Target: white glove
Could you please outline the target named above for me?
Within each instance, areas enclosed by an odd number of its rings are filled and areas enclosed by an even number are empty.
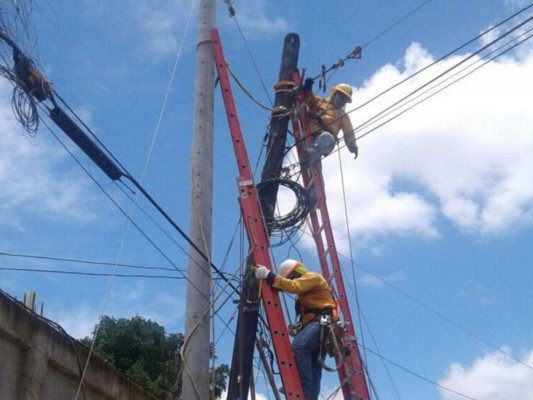
[[[266,279],[268,276],[270,272],[270,270],[266,267],[262,265],[257,265],[255,272],[255,275],[257,279]]]

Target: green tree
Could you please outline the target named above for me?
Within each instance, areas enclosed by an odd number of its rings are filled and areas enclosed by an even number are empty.
[[[181,367],[180,353],[184,340],[183,334],[166,334],[164,328],[155,322],[138,316],[127,319],[116,319],[105,315],[100,322],[94,350],[96,354],[110,363],[123,373],[160,398],[172,399],[178,397],[181,391],[180,373]],[[219,399],[226,386],[229,368],[225,363],[211,370],[212,382],[212,387],[215,399]],[[86,337],[80,341],[89,347],[92,342],[92,338]]]

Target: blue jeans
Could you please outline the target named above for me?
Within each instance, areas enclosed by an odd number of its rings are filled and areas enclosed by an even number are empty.
[[[296,336],[293,341],[292,346],[301,383],[304,394],[305,400],[318,400],[320,392],[320,385],[322,373],[322,366],[318,359],[321,349],[320,337],[322,327],[318,321],[312,321],[307,324]]]
[[[318,134],[313,134],[314,140],[312,145],[307,149],[309,154],[311,163],[320,160],[322,155],[326,156],[332,151],[336,143],[336,139],[329,131],[323,131]]]

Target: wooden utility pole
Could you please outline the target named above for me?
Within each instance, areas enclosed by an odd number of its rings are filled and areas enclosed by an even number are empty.
[[[250,267],[251,260],[248,260],[246,273],[243,279],[243,288],[241,296],[230,376],[227,396],[227,400],[247,400],[252,376],[254,347],[256,339],[259,307],[259,303],[253,272]],[[293,101],[293,95],[286,92],[276,92],[273,114],[270,123],[267,153],[261,177],[262,182],[279,177],[286,148],[287,129],[290,117],[283,111],[289,109]],[[292,80],[292,75],[298,64],[299,46],[299,36],[293,32],[285,37],[278,80],[279,82]],[[271,184],[269,191],[263,189],[260,197],[262,212],[266,220],[272,219],[276,205],[278,188]]]
[[[215,23],[215,0],[200,0],[200,4],[196,47],[197,51],[194,110],[194,134],[190,159],[191,192],[190,197],[189,238],[207,255],[208,261],[193,248],[189,246],[188,281],[186,297],[186,323],[183,350],[182,399],[206,400],[210,398],[209,366],[210,352],[210,327],[209,323],[211,282],[210,260],[212,229],[212,185],[213,155],[214,65],[210,32]]]

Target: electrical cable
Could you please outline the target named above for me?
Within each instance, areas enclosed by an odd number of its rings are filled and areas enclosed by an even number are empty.
[[[127,171],[104,145],[103,147],[113,160],[119,164],[124,171],[121,176],[129,180],[144,196],[157,210],[167,221],[189,244],[194,250],[196,250],[201,257],[207,260],[207,256],[202,251],[174,221],[158,203],[151,196],[137,180],[127,172]],[[210,261],[210,265],[216,272],[220,274],[219,269]],[[83,126],[91,133],[93,137],[96,137],[89,127],[82,122]],[[81,168],[90,176],[89,172],[77,161]],[[238,290],[230,283],[230,287],[238,294]],[[77,119],[81,121],[71,108],[66,105],[68,109],[72,111]],[[71,155],[74,158],[73,154],[63,144],[63,146]],[[59,141],[59,138],[53,133],[57,140]],[[127,217],[126,213],[123,211],[121,212]],[[220,275],[224,280],[224,274]],[[93,177],[90,178],[96,183]],[[48,130],[53,131],[47,126]],[[101,185],[96,184],[102,189]],[[61,99],[62,102],[65,101]]]
[[[68,105],[64,100],[59,94],[55,93],[56,97],[60,99],[60,100],[83,125],[87,130],[98,142],[106,151],[107,153],[111,155],[114,160],[120,165],[120,164],[116,158],[112,156],[112,155],[98,139],[94,133],[90,130],[88,126],[83,123],[83,122],[77,115]],[[132,177],[128,175],[127,177],[130,178],[137,187],[141,190],[142,188]],[[16,48],[16,46],[12,43],[7,42],[14,48]],[[1,36],[1,38],[7,41],[5,37]],[[179,232],[184,234],[183,232],[178,229]],[[142,192],[146,195],[147,193],[144,191]],[[174,223],[174,225],[175,229],[177,227]],[[167,219],[170,219],[169,218],[166,214],[164,215],[168,217]],[[58,139],[56,135],[56,139],[60,140]],[[154,200],[152,199],[150,197],[150,200]],[[125,170],[123,166],[122,168]],[[50,129],[49,126],[48,129]],[[216,266],[215,269],[216,271]]]
[[[527,36],[523,39],[510,46],[512,42],[532,31],[533,27],[517,37],[501,46],[469,65],[458,71],[454,74],[432,86],[411,99],[393,108],[376,118],[374,122],[384,119],[389,115],[405,107],[407,108],[375,127],[358,136],[359,139],[371,133],[410,110],[456,83],[462,80],[497,58],[515,48],[531,38],[531,36]],[[454,78],[461,73],[469,69],[469,67],[473,69],[448,84],[437,90],[438,87],[443,85],[448,81]],[[507,46],[509,47],[496,55],[482,63],[489,55],[496,53]],[[429,93],[429,94],[421,100],[416,102],[414,101]],[[473,68],[477,63],[481,63],[478,67]],[[407,105],[414,102],[413,106],[407,107]]]
[[[39,123],[39,116],[38,118],[36,103],[33,97],[29,95],[23,90],[19,84],[14,86],[13,90],[12,101],[11,103],[14,114],[17,120],[28,133],[30,137],[34,137],[38,131]]]
[[[352,131],[357,132],[359,131],[380,115],[397,105],[403,102],[410,97],[424,88],[435,82],[456,68],[465,63],[507,36],[519,29],[527,23],[533,20],[532,16],[499,36],[498,37],[463,59],[428,81],[411,92],[382,111],[358,126]],[[358,139],[369,134],[367,133],[358,137]],[[354,111],[351,109],[350,113]]]
[[[518,42],[512,46],[513,47],[508,48],[495,56],[486,61],[475,69],[467,74],[459,78],[455,81],[446,86],[445,88],[469,75],[496,58],[509,51],[521,44],[530,38],[532,36],[527,36],[526,38]],[[488,54],[492,54],[498,51],[505,46],[506,46],[511,42],[509,42],[504,45],[490,53]],[[531,31],[531,29],[523,33],[517,38],[513,39],[513,41],[523,36],[530,31]],[[353,257],[349,257],[352,263],[352,270],[353,268]],[[432,96],[437,93],[444,89],[444,87],[437,92],[432,94],[431,96]],[[364,343],[363,341],[363,345],[364,347]],[[482,60],[477,60],[480,61]],[[390,373],[389,376],[390,378]]]
[[[455,327],[472,337],[478,340],[514,361],[521,364],[529,369],[533,370],[533,365],[530,365],[516,358],[509,353],[497,346],[491,343],[477,334],[456,322],[442,313],[432,308],[428,305],[417,299],[413,296],[402,290],[378,275],[377,275],[361,264],[355,261],[354,262],[355,266],[356,266],[364,271],[401,295],[408,299],[415,304],[438,317],[444,321]],[[349,261],[349,258],[341,253],[339,253],[339,256]]]
[[[444,90],[454,84],[460,81],[487,64],[495,59],[511,50],[517,46],[523,43],[531,38],[531,36],[528,36],[514,46],[508,49],[503,51],[496,56],[490,59],[469,73],[461,77],[447,85],[423,99],[417,102],[399,113],[388,119],[384,122],[360,135],[358,138],[359,139],[366,136],[380,128],[386,124],[399,117],[412,109],[418,105]]]
[[[128,179],[135,185],[160,213],[180,234],[187,242],[204,260],[208,262],[211,267],[224,279],[224,275],[220,272],[219,268],[215,266],[209,258],[188,236],[172,219],[166,212],[149,194],[132,176],[124,176]],[[230,283],[232,282],[227,281],[230,287],[238,294],[239,292],[237,288]]]
[[[270,190],[272,186],[278,187],[280,186],[289,189],[294,194],[295,200],[295,204],[291,211],[283,215],[276,215],[273,213],[271,218],[264,218],[265,225],[269,231],[271,237],[279,237],[279,242],[270,246],[278,246],[288,241],[290,237],[296,233],[305,222],[310,210],[310,200],[306,191],[298,182],[282,179],[273,179],[271,180],[263,181],[256,185],[259,199],[262,192]]]
[[[368,47],[387,33],[404,21],[413,15],[422,8],[432,1],[433,0],[427,0],[422,3],[409,12],[404,16],[392,24],[387,28],[380,33],[375,36],[366,43],[360,47],[365,48],[367,48]]]
[[[201,257],[207,260],[207,256],[202,251],[174,221],[154,199],[150,195],[138,181],[130,175],[127,171],[113,155],[110,151],[105,148],[102,143],[102,146],[115,162],[125,171],[122,176],[130,181],[159,212],[170,224],[189,244],[194,250],[196,250]],[[96,135],[92,132],[88,126],[84,124],[69,106],[60,97],[60,99],[91,134],[91,135],[97,139]],[[224,275],[220,273],[219,269],[211,262],[209,262],[210,266],[224,279]],[[230,283],[230,287],[238,294],[238,290]],[[101,143],[99,139],[97,143]]]
[[[475,52],[464,59],[458,62],[441,74],[427,82],[410,93],[356,127],[352,132],[361,132],[366,126],[371,124],[374,120],[379,120],[384,113],[393,108],[399,105],[414,94],[433,83],[438,79],[490,47],[507,36],[519,29],[527,23],[530,22],[533,17],[530,17],[499,36],[488,44],[483,46]],[[425,70],[443,60],[457,51],[461,49],[500,26],[511,19],[531,8],[533,3],[492,27],[483,32],[471,40],[444,56],[394,85],[357,107],[347,112],[349,114],[356,111],[369,104],[386,93],[411,79]],[[382,127],[386,124],[397,118],[414,107],[413,106],[388,119],[383,123],[373,128],[358,136],[358,140]],[[340,149],[345,146],[339,146]],[[524,41],[519,42],[523,43]]]
[[[3,252],[0,251],[0,256],[23,258],[44,260],[65,262],[74,263],[79,263],[84,264],[106,266],[113,266],[117,265],[124,268],[143,269],[152,270],[175,271],[177,270],[173,268],[158,267],[142,266],[130,264],[122,264],[124,263],[117,264],[108,262],[85,260],[68,258],[45,256],[25,254],[19,254]]]
[[[349,245],[349,253],[353,284],[352,290],[354,294],[358,320],[358,326],[361,327],[362,309],[359,298],[359,292],[357,289],[357,281],[355,275],[355,270],[353,262],[354,260],[354,256],[351,244],[352,242],[350,226],[348,215],[348,207],[346,197],[346,193],[345,184],[342,161],[340,153],[338,151],[338,159],[341,178],[342,195],[344,210],[344,216],[346,228],[346,233]],[[363,344],[363,349],[366,340],[362,329],[360,329],[360,338],[359,342]],[[363,357],[364,361],[363,365],[366,365],[367,355],[365,352]],[[366,377],[369,382],[373,381],[367,371]]]
[[[469,40],[458,47],[447,53],[438,59],[419,70],[375,96],[352,110],[349,111],[348,114],[356,111],[376,100],[382,96],[406,82],[412,79],[423,72],[439,63],[449,57],[482,38],[484,36],[526,11],[533,6],[533,4],[530,4],[508,17]]]
[[[148,197],[151,202],[154,203],[155,203],[151,197],[149,196],[147,196],[147,194],[144,190],[140,184],[139,185],[137,181],[130,176],[127,175],[123,176],[127,178],[146,196],[144,197]],[[93,135],[85,124],[84,125],[86,128],[100,144],[109,154],[111,154],[103,145],[94,134]],[[83,376],[82,376],[76,397],[77,398],[81,389],[81,388],[83,385]],[[84,370],[84,375],[87,368],[89,361],[90,355],[93,349],[91,348],[87,362],[87,363]],[[106,298],[109,298],[110,289],[111,287],[111,283],[110,286],[106,296]],[[72,114],[76,116],[79,119],[72,109],[69,108]],[[131,215],[129,216],[127,216],[130,221],[133,222],[131,218],[133,216]],[[95,336],[97,335],[98,329],[96,329],[95,332]],[[228,283],[231,287],[231,282],[227,281],[227,285]],[[118,177],[120,177],[121,172],[119,172]],[[203,255],[202,252],[198,252],[202,255]],[[93,344],[95,340],[94,339],[96,338],[93,338]],[[56,135],[56,139],[58,139],[59,141],[59,139]],[[123,243],[122,247],[124,245],[124,241],[123,239]],[[159,209],[160,212],[163,210]],[[132,213],[133,211],[135,209],[132,209]],[[153,243],[151,244],[155,245],[155,243]],[[115,267],[115,271],[116,271],[116,265]],[[111,176],[109,177],[113,179]],[[120,254],[119,252],[119,256],[120,258]],[[210,264],[212,265],[211,261]],[[61,101],[63,101],[62,98]],[[106,171],[105,171],[106,173],[108,172]],[[158,206],[159,205],[155,204],[156,205]],[[164,214],[165,216],[167,215],[165,214]],[[115,275],[116,272],[114,272]],[[53,96],[52,99],[53,101]],[[148,239],[146,236],[145,237]]]
[[[394,391],[398,399],[401,400],[401,397],[398,389],[392,377],[392,375],[386,363],[381,359],[383,367]],[[370,329],[370,325],[366,319],[364,314],[365,313],[361,312],[361,316],[364,323],[367,329],[372,340],[372,342],[375,347],[377,352],[381,355],[382,353],[375,337]],[[377,391],[373,384],[373,380],[369,378],[369,382],[372,388],[373,392],[377,394]],[[367,376],[371,377],[370,376],[367,370]],[[366,362],[364,365],[366,371]],[[365,346],[364,342],[362,345]],[[362,332],[362,324],[361,327]],[[366,356],[366,350],[365,353]]]
[[[129,220],[129,215],[122,208],[109,194],[102,186],[89,172],[61,140],[51,128],[45,123],[45,125],[49,130],[50,132],[58,142],[62,146],[78,165],[104,194],[125,217]],[[172,261],[148,236],[133,220],[130,220],[131,223],[138,231],[169,263],[171,265],[179,272],[185,277],[183,273]]]
[[[123,193],[127,197],[136,205],[137,209],[143,213],[161,232],[181,250],[187,257],[190,260],[198,265],[199,265],[197,261],[193,258],[191,254],[173,238],[167,230],[166,230],[150,215],[148,213],[139,203],[137,203],[136,199],[129,196],[128,194],[123,188],[119,186]],[[221,268],[217,272],[217,276],[221,276],[224,280],[225,275]]]
[[[19,43],[24,42],[26,48],[34,48],[35,41],[31,23],[32,17],[31,15],[34,8],[33,1],[19,2],[21,1],[1,1],[2,11],[0,14],[0,30],[11,37],[16,38]]]
[[[375,352],[368,348],[366,350],[370,353],[382,359],[407,373],[433,385],[448,392],[455,394],[469,400],[480,400],[449,388],[427,378],[413,371],[408,369],[393,361]]]
[[[254,57],[249,46],[235,14],[234,10],[231,4],[228,4],[228,8],[233,9],[233,15],[231,15],[231,10],[230,13],[231,17],[233,17],[236,26],[242,39],[248,54],[253,65],[260,82],[265,93],[268,99],[271,106],[274,104],[270,96],[270,92],[267,89],[256,62]]]
[[[8,68],[8,61],[2,58],[6,66],[0,64],[0,75],[13,85],[13,92],[11,102],[13,112],[17,120],[28,133],[30,137],[34,137],[38,129],[39,123],[36,101],[31,91],[17,74],[14,69]],[[13,43],[11,39],[2,32],[0,32],[0,38],[13,48],[13,51],[20,53],[17,46]],[[24,58],[25,66],[29,70],[31,63],[25,58]]]
[[[185,280],[186,278],[177,276],[159,275],[152,275],[130,274],[99,273],[87,272],[60,270],[29,268],[5,267],[0,267],[0,270],[10,271],[29,272],[50,273],[70,275],[86,276],[101,277],[113,277],[113,276],[125,278],[151,278],[164,279]]]
[[[488,45],[491,45],[495,43],[496,42],[493,42]],[[502,38],[504,35],[501,35],[503,36],[498,39],[498,40]],[[517,27],[516,28],[520,27],[520,25]]]
[[[349,114],[359,110],[396,88],[437,64],[468,46],[499,27],[525,12],[533,6],[533,3],[526,6],[515,13],[487,29],[458,47],[431,63],[378,94],[360,105],[345,113]],[[474,54],[474,55],[482,51],[491,45],[519,28],[530,20],[531,18],[514,27],[508,32],[502,35],[492,42],[488,46],[484,46]],[[369,123],[383,113],[384,110],[352,130],[355,132],[358,129],[362,129],[363,126]],[[428,85],[431,81],[430,82],[415,91],[415,92]],[[373,130],[385,125],[382,124]],[[452,69],[458,66],[456,64]],[[415,93],[411,93],[408,97]],[[337,122],[335,120],[330,123]]]
[[[51,128],[46,124],[44,125],[49,129],[51,133],[58,141],[85,172],[89,177],[111,201],[124,216],[129,217],[126,213],[118,204],[104,189],[95,179],[81,164],[77,159],[63,143]],[[134,221],[130,220],[131,224],[143,235],[148,242],[152,244],[157,251],[173,266],[175,270],[181,274],[183,279],[185,280],[202,295],[204,294],[191,282],[187,278],[183,271],[178,268],[170,259],[145,233]],[[227,285],[233,286],[228,279],[221,275],[221,278],[225,281]],[[220,316],[219,319],[226,323]]]
[[[238,289],[222,274],[220,272],[217,268],[198,247],[181,229],[168,215],[162,208],[146,191],[131,175],[122,175],[132,182],[137,189],[142,192],[144,196],[165,218],[188,242],[203,258],[207,260],[210,266],[218,273],[219,273],[223,280],[238,294]],[[128,215],[110,198],[110,196],[106,194],[122,212],[128,219]],[[143,231],[132,221],[133,224],[143,235]],[[145,235],[143,236],[150,241],[154,247],[158,247]],[[198,291],[197,287],[187,279],[188,282]],[[90,175],[81,165],[81,163],[77,162],[86,172],[90,177]],[[170,263],[170,260],[163,254],[163,255]],[[101,190],[105,192],[101,186],[99,186]],[[58,140],[60,139],[56,136]],[[95,179],[91,177],[91,179]]]
[[[420,10],[422,8],[431,2],[431,0],[427,0],[410,11],[404,16],[392,24],[387,28],[368,41],[367,43],[362,46],[356,47],[354,51],[344,58],[339,60],[337,63],[333,64],[327,71],[323,64],[321,69],[321,73],[314,78],[315,80],[320,77],[319,84],[319,88],[325,91],[327,82],[331,79],[338,70],[338,68],[344,66],[344,62],[349,59],[356,59],[361,58],[361,49],[369,47],[373,43],[397,26]],[[326,73],[328,73],[331,72],[330,76],[326,78]]]
[[[231,76],[245,95],[249,98],[257,105],[261,108],[272,113],[274,110],[270,107],[266,106],[262,104],[257,100],[256,100],[250,92],[240,81],[230,68],[228,63],[226,67],[226,68]]]

